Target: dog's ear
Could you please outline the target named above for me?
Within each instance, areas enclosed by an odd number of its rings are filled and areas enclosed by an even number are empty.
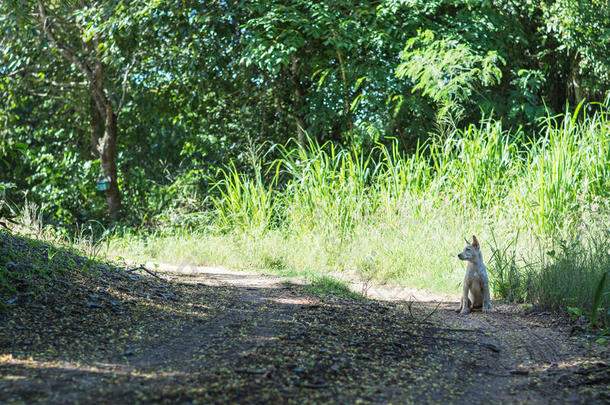
[[[479,248],[480,246],[478,241],[475,235],[473,235],[473,240],[472,244],[475,248]]]

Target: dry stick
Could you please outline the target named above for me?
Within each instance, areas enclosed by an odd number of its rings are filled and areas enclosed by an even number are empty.
[[[326,388],[328,387],[328,383],[324,382],[316,383],[312,383],[302,382],[297,384],[300,386],[306,388],[317,389]]]
[[[160,280],[167,281],[150,270],[149,270],[143,265],[139,265],[141,266],[131,269],[125,271],[128,272],[132,272],[138,270],[143,270],[154,277]]]
[[[440,300],[437,306],[436,306],[434,310],[425,317],[422,321],[423,322],[424,322],[432,316],[438,309],[441,303]]]

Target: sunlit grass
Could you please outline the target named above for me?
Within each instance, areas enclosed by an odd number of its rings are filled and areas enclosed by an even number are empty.
[[[378,281],[448,293],[458,291],[465,266],[455,257],[463,247],[463,238],[476,234],[481,242],[496,295],[518,301],[523,299],[553,307],[572,301],[585,302],[575,295],[589,296],[599,272],[593,277],[584,269],[560,280],[554,277],[570,270],[569,265],[556,267],[559,258],[546,255],[564,240],[578,240],[583,248],[574,252],[583,258],[590,254],[593,235],[601,244],[601,251],[610,247],[602,236],[608,231],[607,213],[610,194],[610,125],[605,110],[587,117],[579,106],[574,113],[551,117],[541,122],[540,135],[534,138],[518,130],[505,130],[499,121],[489,119],[459,131],[432,138],[409,155],[401,155],[395,142],[387,146],[379,144],[367,152],[311,141],[303,148],[291,143],[278,147],[282,157],[266,165],[259,159],[253,159],[253,176],[247,176],[230,166],[216,185],[219,192],[214,200],[217,221],[196,231],[170,229],[146,234],[130,233],[112,237],[109,250],[133,259],[196,264],[221,264],[232,267],[266,269],[279,274],[301,275],[309,279],[335,273],[360,274],[365,262],[368,276]],[[552,286],[561,282],[582,286],[574,293]],[[588,215],[595,203],[601,215]],[[574,266],[584,268],[582,259],[575,259]],[[508,245],[514,254],[510,258],[505,254]]]

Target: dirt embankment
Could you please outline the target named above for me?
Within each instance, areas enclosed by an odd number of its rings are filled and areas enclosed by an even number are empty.
[[[286,284],[281,280],[249,273],[239,273],[217,268],[151,273],[118,269],[108,266],[88,276],[67,275],[62,279],[47,280],[45,290],[16,293],[15,299],[0,316],[0,403],[358,403],[478,403],[490,400],[499,403],[609,402],[608,347],[587,344],[582,336],[571,336],[569,324],[546,313],[528,314],[513,306],[497,304],[492,312],[461,316],[452,311],[457,303],[416,302],[348,298],[334,294],[314,295],[304,285]]]

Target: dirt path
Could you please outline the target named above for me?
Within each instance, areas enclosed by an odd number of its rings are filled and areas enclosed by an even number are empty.
[[[499,403],[608,402],[610,377],[607,347],[589,346],[581,337],[571,337],[566,323],[547,314],[525,314],[515,306],[497,305],[492,313],[461,316],[452,311],[458,303],[408,302],[387,291],[377,294],[395,301],[348,298],[331,294],[318,296],[302,285],[287,284],[275,278],[217,268],[182,268],[166,268],[158,276],[109,268],[90,278],[53,280],[46,292],[20,296],[10,310],[1,315],[0,342],[0,403],[356,403],[479,403],[490,400]]]

